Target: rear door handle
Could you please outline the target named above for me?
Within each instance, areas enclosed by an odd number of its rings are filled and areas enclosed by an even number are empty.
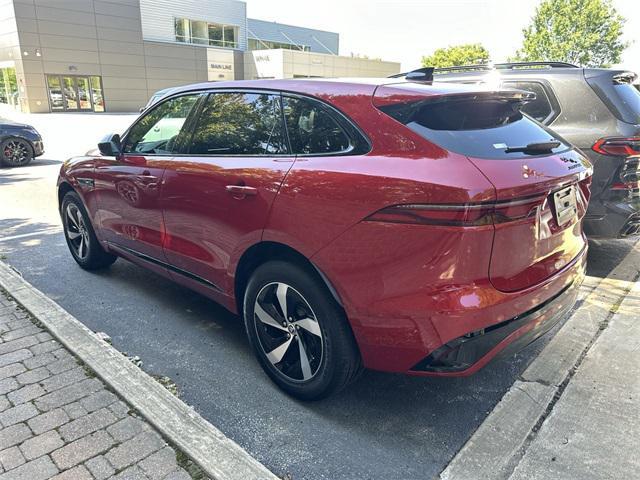
[[[255,196],[258,192],[256,188],[248,186],[238,185],[227,185],[225,190],[234,196],[234,197],[238,198],[242,198],[246,196]]]

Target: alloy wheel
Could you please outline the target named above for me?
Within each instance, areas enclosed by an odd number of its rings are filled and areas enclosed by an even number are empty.
[[[3,151],[4,159],[13,165],[18,166],[28,163],[30,159],[30,147],[22,140],[15,139],[7,141],[4,145]]]
[[[275,369],[289,381],[298,382],[306,382],[315,376],[321,365],[324,347],[324,341],[320,326],[314,313],[306,299],[294,288],[284,283],[274,282],[266,285],[259,291],[254,306],[254,322],[260,346],[265,356]]]
[[[79,259],[83,260],[88,256],[89,233],[81,213],[77,206],[73,203],[69,203],[66,208],[65,221],[65,233],[75,254]]]

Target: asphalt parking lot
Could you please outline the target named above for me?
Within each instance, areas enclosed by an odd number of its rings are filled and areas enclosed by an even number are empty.
[[[43,134],[48,153],[29,167],[0,171],[0,255],[29,281],[93,330],[107,332],[117,349],[141,357],[146,372],[170,376],[178,386],[181,398],[278,475],[291,474],[293,479],[432,478],[440,472],[547,341],[543,339],[516,356],[497,360],[472,378],[433,379],[367,372],[348,390],[323,402],[301,403],[282,394],[264,374],[250,352],[240,319],[206,298],[120,259],[107,271],[92,274],[78,268],[67,251],[56,210],[55,179],[62,159],[88,149],[102,133],[124,128],[132,116],[75,116],[35,115],[31,120]],[[585,290],[607,275],[631,248],[632,241],[590,241],[588,277]]]

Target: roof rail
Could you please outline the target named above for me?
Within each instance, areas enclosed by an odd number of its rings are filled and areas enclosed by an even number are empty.
[[[434,74],[460,73],[480,71],[486,71],[494,69],[515,69],[538,68],[581,68],[576,65],[564,62],[554,62],[556,61],[546,62],[541,61],[539,62],[513,62],[490,64],[480,64],[456,66],[436,68]]]
[[[579,66],[565,62],[551,61],[547,62],[541,61],[532,61],[530,62],[513,62],[490,64],[477,64],[434,68],[432,67],[426,67],[408,72],[399,73],[389,76],[389,78],[405,78],[416,81],[433,81],[432,74],[462,73],[480,71],[488,71],[494,69],[516,69],[539,68],[580,68]]]
[[[435,73],[439,74],[453,72],[481,71],[490,70],[493,68],[490,64],[477,64],[475,65],[465,65],[459,66],[441,67],[435,69]]]
[[[547,62],[543,61],[533,61],[529,62],[511,62],[494,64],[495,69],[513,69],[535,67],[562,68],[581,68],[574,64],[569,63],[565,62],[551,61]]]

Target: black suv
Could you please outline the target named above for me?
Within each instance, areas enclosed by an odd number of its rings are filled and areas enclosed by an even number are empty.
[[[463,66],[434,70],[434,81],[481,84],[503,88],[513,88],[535,92],[536,98],[521,109],[527,114],[555,131],[585,153],[594,165],[592,195],[584,226],[587,234],[594,237],[624,237],[640,234],[640,92],[633,85],[638,75],[628,71],[579,67],[561,62],[534,62]]]

